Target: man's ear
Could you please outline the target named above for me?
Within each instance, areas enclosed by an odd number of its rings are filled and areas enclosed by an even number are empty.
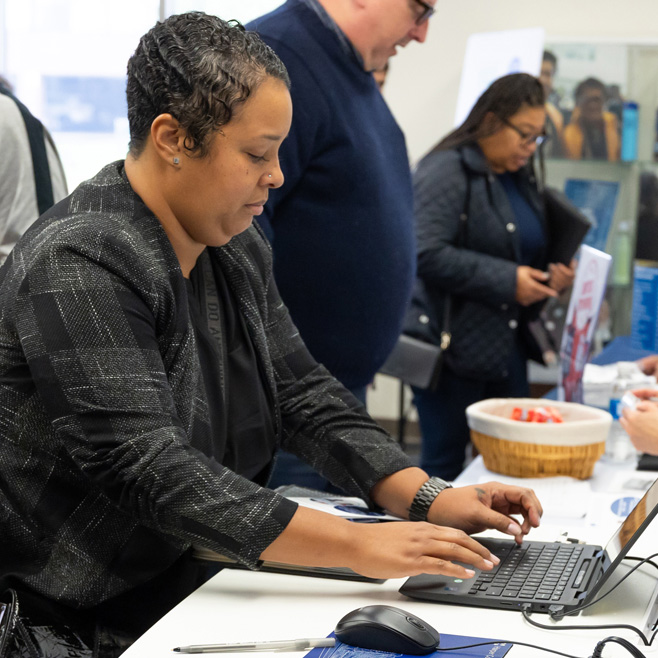
[[[169,113],[158,115],[151,125],[151,138],[155,152],[165,161],[170,164],[179,164],[184,150],[184,142],[186,133],[177,120]]]

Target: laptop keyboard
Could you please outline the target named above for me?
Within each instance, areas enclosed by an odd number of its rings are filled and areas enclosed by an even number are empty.
[[[570,544],[523,544],[508,548],[496,549],[495,554],[502,560],[492,571],[482,572],[468,593],[480,596],[550,601],[559,601],[571,577],[583,550],[581,546]],[[578,587],[585,574],[585,568],[577,576],[573,585]]]

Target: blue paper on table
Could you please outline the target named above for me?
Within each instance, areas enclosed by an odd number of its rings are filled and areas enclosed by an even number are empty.
[[[403,654],[385,652],[359,648],[344,644],[336,639],[336,646],[327,648],[314,648],[304,657],[313,658],[417,658],[419,657]],[[427,658],[453,657],[468,658],[501,658],[507,654],[513,645],[509,643],[499,644],[492,640],[487,645],[452,651],[436,651],[427,655]],[[488,638],[452,635],[440,633],[440,647],[444,649],[486,642]],[[332,632],[328,637],[335,637]]]
[[[566,179],[564,192],[571,202],[592,221],[592,226],[585,237],[582,243],[604,252],[605,250],[616,206],[619,189],[619,182],[583,179]]]

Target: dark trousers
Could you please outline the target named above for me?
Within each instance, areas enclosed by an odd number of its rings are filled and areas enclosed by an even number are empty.
[[[310,466],[294,455],[281,449],[277,454],[277,460],[267,487],[274,489],[283,485],[294,485],[306,488],[333,493],[342,493],[342,491],[335,487],[325,478]],[[349,390],[365,407],[367,386]]]
[[[526,352],[520,345],[512,353],[508,378],[499,382],[488,382],[461,377],[444,364],[437,388],[433,390],[414,389],[414,403],[417,409],[422,437],[421,456],[420,465],[429,475],[452,481],[463,471],[467,447],[470,439],[465,410],[471,404],[491,397],[527,397],[529,393]]]

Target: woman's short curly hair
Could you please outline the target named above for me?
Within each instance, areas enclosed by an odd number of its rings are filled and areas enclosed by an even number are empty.
[[[190,153],[200,157],[206,156],[210,136],[229,122],[241,105],[267,76],[277,78],[290,87],[290,81],[284,65],[271,48],[265,44],[255,32],[246,31],[238,21],[228,21],[200,12],[190,12],[172,16],[159,23],[143,36],[127,67],[127,96],[131,154],[137,156],[142,152],[155,117],[165,113],[171,114],[187,132],[185,147]]]

